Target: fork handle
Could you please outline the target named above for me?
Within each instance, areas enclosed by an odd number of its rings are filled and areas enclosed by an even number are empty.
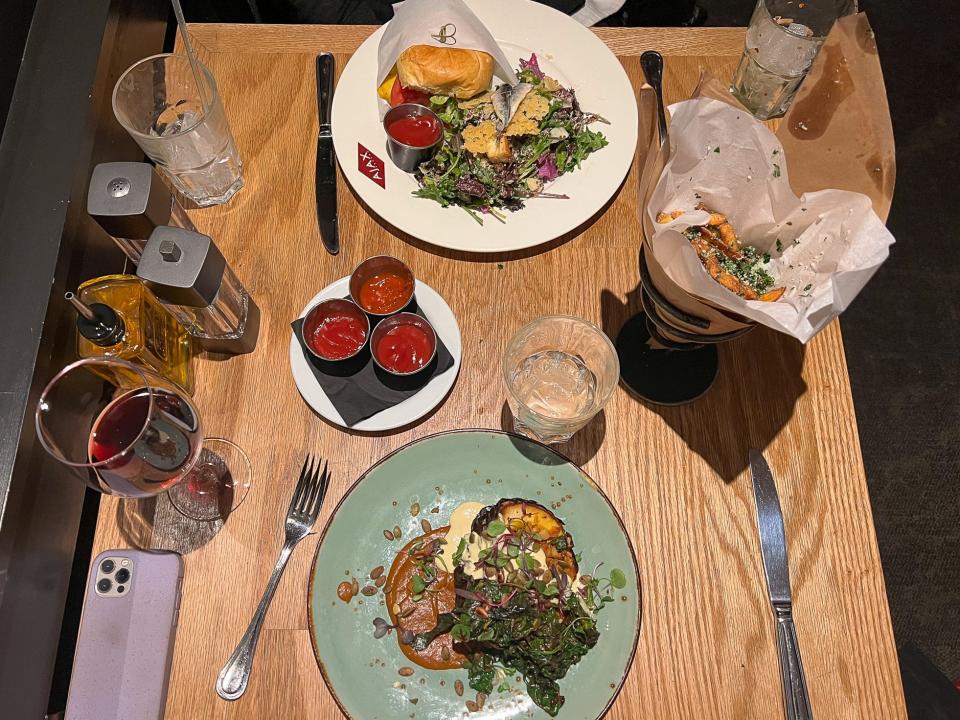
[[[297,542],[287,541],[281,549],[277,563],[271,575],[264,593],[243,637],[218,676],[216,691],[221,698],[232,701],[238,699],[245,691],[252,671],[254,656],[262,625],[288,560]]]

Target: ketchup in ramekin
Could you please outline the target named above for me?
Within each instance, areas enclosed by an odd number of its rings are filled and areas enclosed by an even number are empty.
[[[311,353],[322,360],[331,361],[345,360],[355,356],[364,346],[370,334],[369,320],[365,313],[354,303],[349,300],[336,298],[323,301],[310,310],[304,320],[301,331],[304,342]]]
[[[377,365],[393,375],[410,375],[421,371],[433,360],[437,350],[437,337],[430,323],[424,318],[413,313],[399,313],[380,322],[374,330],[371,339],[371,352]]]
[[[409,147],[424,148],[431,146],[440,139],[442,132],[442,125],[435,115],[431,114],[415,115],[409,114],[395,118],[386,127],[388,134],[398,142]]]
[[[387,152],[394,164],[404,172],[413,173],[421,163],[429,159],[441,145],[443,138],[443,123],[437,114],[427,107],[414,103],[405,103],[390,109],[383,117],[383,127],[387,137]]]

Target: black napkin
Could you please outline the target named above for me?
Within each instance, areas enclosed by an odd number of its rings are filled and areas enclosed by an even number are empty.
[[[351,359],[335,363],[321,360],[313,356],[304,344],[300,330],[304,319],[299,318],[291,324],[296,339],[315,378],[346,424],[351,427],[357,423],[416,394],[434,377],[450,369],[453,365],[453,357],[437,333],[437,353],[429,365],[415,375],[398,377],[385,372],[374,363],[370,354],[369,342],[358,355]],[[420,309],[416,313],[429,320]]]

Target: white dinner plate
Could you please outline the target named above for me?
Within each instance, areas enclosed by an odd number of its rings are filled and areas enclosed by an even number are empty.
[[[605,117],[611,124],[594,123],[591,128],[603,132],[610,144],[590,155],[579,169],[564,175],[548,185],[549,192],[569,195],[569,199],[530,199],[520,211],[508,213],[504,224],[487,215],[482,226],[460,207],[443,208],[432,200],[412,196],[418,186],[414,178],[392,165],[385,148],[386,137],[379,118],[376,76],[378,46],[383,27],[370,36],[349,60],[337,83],[332,110],[332,132],[336,153],[344,176],[371,210],[398,229],[414,237],[450,249],[479,252],[502,252],[534,246],[568,233],[590,220],[616,192],[632,165],[637,141],[638,112],[631,82],[614,54],[594,33],[565,14],[529,0],[466,0],[467,4],[486,25],[514,65],[536,52],[542,71],[575,90],[582,109]],[[383,161],[385,188],[361,172],[360,144]]]
[[[352,426],[346,424],[317,381],[293,332],[290,343],[290,361],[292,373],[299,392],[309,406],[329,422],[351,430],[367,432],[379,432],[402,427],[421,418],[440,404],[453,386],[458,374],[462,357],[460,329],[452,310],[438,293],[420,280],[416,280],[415,293],[417,305],[427,317],[453,358],[453,366],[443,373],[434,376],[420,391],[399,403],[363,420]],[[349,276],[345,276],[326,287],[309,302],[298,317],[304,317],[308,310],[323,300],[348,296],[349,289]]]

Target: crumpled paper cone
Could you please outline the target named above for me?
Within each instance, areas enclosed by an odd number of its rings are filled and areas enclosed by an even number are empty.
[[[374,89],[382,83],[394,66],[399,55],[408,48],[415,45],[426,45],[459,49],[471,49],[485,51],[494,59],[495,77],[514,86],[518,81],[510,62],[488,29],[462,0],[406,0],[397,9],[393,18],[386,26],[378,47],[378,70]]]
[[[677,327],[705,334],[731,332],[757,321],[806,342],[844,310],[883,261],[893,240],[877,213],[887,216],[892,195],[894,171],[892,130],[879,65],[866,18],[863,14],[840,19],[831,33],[790,111],[781,123],[778,138],[742,109],[717,81],[703,81],[694,99],[671,107],[671,149],[657,147],[657,132],[647,133],[648,154],[641,186],[646,257],[651,278],[660,294],[686,312],[710,320],[709,330],[690,328],[669,315],[659,314]],[[652,221],[659,210],[691,209],[701,200],[709,207],[726,213],[742,238],[773,256],[777,281],[788,289],[777,303],[748,302],[721,287],[706,272],[680,230],[705,221],[705,214],[692,212],[664,227]]]

